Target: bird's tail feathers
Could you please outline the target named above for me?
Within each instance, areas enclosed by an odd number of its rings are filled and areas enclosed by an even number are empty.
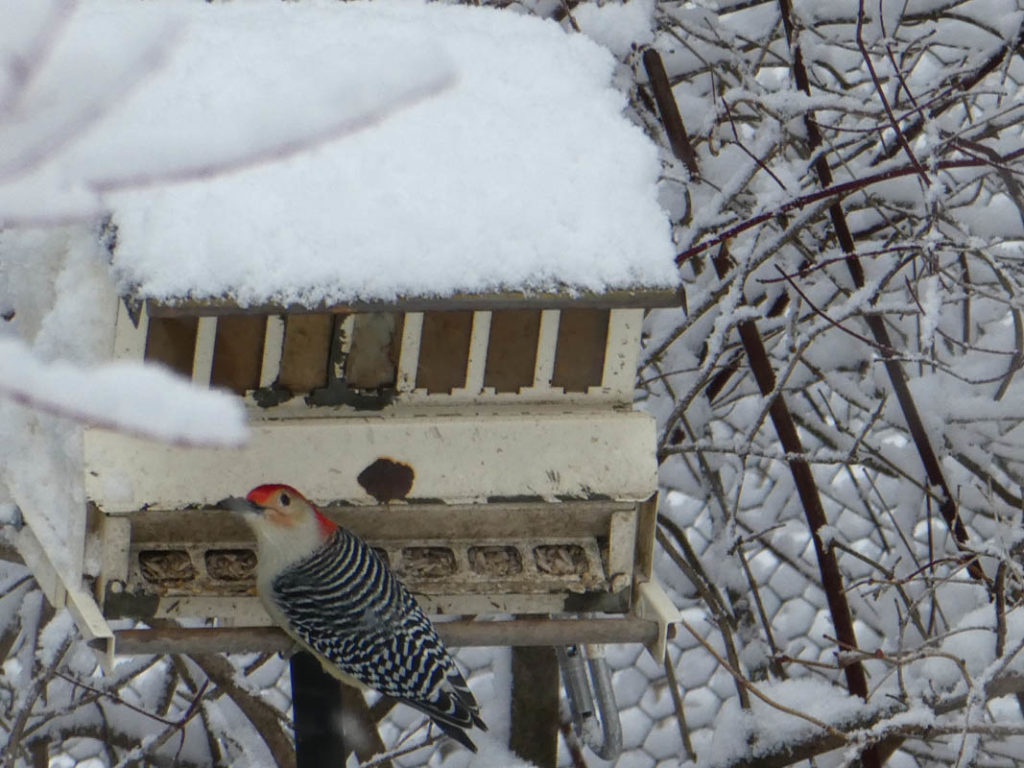
[[[452,670],[447,676],[447,680],[451,686],[454,692],[455,699],[467,709],[472,720],[472,724],[484,731],[488,731],[487,727],[480,717],[479,712],[479,706],[473,694],[461,673],[457,670]]]
[[[461,674],[454,672],[447,677],[452,687],[448,690],[441,690],[433,700],[404,700],[409,704],[427,715],[448,735],[475,753],[477,747],[464,731],[475,726],[485,731],[488,729],[480,717],[478,704]]]
[[[434,723],[447,735],[457,741],[475,754],[478,751],[476,745],[469,737],[462,728],[434,719]]]

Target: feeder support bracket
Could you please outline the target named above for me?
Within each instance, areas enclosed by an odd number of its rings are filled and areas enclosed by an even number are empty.
[[[638,583],[635,607],[635,615],[644,620],[656,623],[659,627],[655,639],[644,644],[658,664],[664,663],[666,652],[668,636],[668,626],[681,620],[681,613],[659,585],[652,581],[646,581]]]

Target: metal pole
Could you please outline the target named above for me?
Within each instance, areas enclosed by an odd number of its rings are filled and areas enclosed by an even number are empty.
[[[554,647],[521,646],[512,649],[512,660],[511,723],[509,745],[510,751],[539,768],[554,768],[557,764],[557,742],[560,722],[559,711],[559,671]]]
[[[297,768],[334,768],[343,762],[345,751],[344,739],[340,729],[342,700],[339,681],[324,672],[320,664],[310,653],[303,651],[293,655],[290,660],[296,760]]]

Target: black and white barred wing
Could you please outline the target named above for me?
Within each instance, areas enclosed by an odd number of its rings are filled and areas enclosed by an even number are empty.
[[[307,559],[291,565],[273,580],[271,598],[287,620],[290,632],[342,672],[387,695],[404,701],[433,718],[448,733],[473,750],[472,743],[460,728],[485,727],[479,717],[477,702],[435,631],[407,590],[400,584],[374,550],[345,530],[338,528],[324,546]]]

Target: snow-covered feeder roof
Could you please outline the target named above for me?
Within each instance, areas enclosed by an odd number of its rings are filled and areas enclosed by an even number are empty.
[[[117,230],[114,266],[125,292],[161,304],[312,307],[392,303],[407,299],[515,295],[529,297],[632,296],[653,291],[665,299],[676,280],[669,223],[656,198],[659,158],[652,142],[623,113],[625,98],[611,83],[614,61],[609,52],[582,35],[564,32],[556,23],[507,11],[396,0],[284,3],[271,1],[186,5],[185,22],[161,66],[113,109],[105,128],[124,135],[123,152],[154,152],[153,145],[191,135],[210,157],[178,152],[179,160],[140,185],[106,194]],[[218,174],[202,173],[249,143],[273,145],[296,124],[326,140]],[[154,5],[109,1],[100,7],[135,16]],[[280,99],[281,107],[259,113],[251,99]],[[238,114],[254,113],[240,128]],[[161,174],[187,178],[166,183]]]

